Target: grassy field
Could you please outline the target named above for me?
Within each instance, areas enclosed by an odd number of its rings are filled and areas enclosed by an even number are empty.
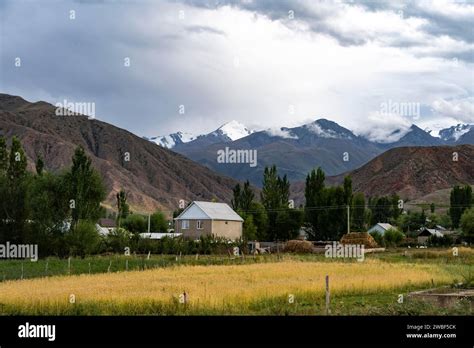
[[[326,259],[321,255],[272,255],[234,259],[220,256],[186,256],[178,259],[174,256],[153,256],[149,259],[137,257],[129,257],[127,272],[125,256],[108,256],[77,260],[71,260],[71,275],[50,275],[69,273],[68,261],[53,259],[39,261],[28,269],[25,262],[23,268],[24,277],[33,278],[13,281],[6,280],[0,283],[0,314],[95,315],[193,315],[222,314],[291,315],[295,314],[318,315],[325,313],[325,276],[330,275],[331,301],[331,314],[349,315],[362,314],[472,314],[468,306],[461,304],[457,308],[443,309],[412,301],[397,302],[399,294],[406,294],[411,291],[460,281],[465,274],[474,273],[474,253],[472,249],[463,248],[458,257],[453,257],[451,250],[408,250],[369,255],[364,263],[351,260]],[[18,261],[2,261],[0,265],[0,272],[18,271]],[[180,295],[186,292],[186,303],[181,303]],[[46,261],[50,273],[48,277],[44,276]],[[70,303],[71,294],[75,295],[75,303]],[[290,304],[289,295],[293,295],[294,301]]]

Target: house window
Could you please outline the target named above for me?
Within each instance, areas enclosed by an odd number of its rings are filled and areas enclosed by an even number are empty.
[[[203,224],[201,220],[197,220],[196,226],[197,224],[197,229],[203,229]]]
[[[189,229],[189,220],[182,220],[182,229]]]

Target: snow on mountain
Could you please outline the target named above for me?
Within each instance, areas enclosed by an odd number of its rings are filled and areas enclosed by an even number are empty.
[[[215,131],[210,134],[212,134],[217,136],[222,135],[226,136],[232,141],[242,138],[249,135],[253,133],[255,131],[249,129],[244,125],[237,121],[233,120],[227,123],[226,123],[220,127]]]
[[[286,139],[298,139],[298,137],[296,135],[292,134],[290,130],[287,128],[283,127],[281,128],[269,128],[264,130],[264,132],[273,137],[278,137]]]
[[[472,125],[466,124],[456,124],[458,125],[454,126],[440,130],[439,133],[439,137],[444,140],[450,142],[455,142],[464,134],[468,132],[469,132],[472,127]]]
[[[220,138],[224,141],[234,141],[251,134],[255,131],[251,130],[242,124],[234,120],[224,124],[220,127],[214,131],[210,133],[202,135],[197,135],[190,133],[178,131],[178,132],[167,135],[152,137],[147,139],[155,143],[160,146],[170,149],[175,147],[177,145],[190,142],[199,138],[212,137],[216,137]]]
[[[186,143],[191,141],[197,138],[197,136],[191,133],[182,132],[178,131],[180,132],[173,133],[168,135],[152,137],[148,139],[160,146],[170,149],[177,145],[177,144]]]
[[[334,122],[326,119],[319,119],[314,122],[303,126],[305,128],[310,132],[319,136],[323,138],[352,139],[354,134],[353,133]]]
[[[442,144],[442,142],[453,143],[457,142],[462,136],[474,128],[471,124],[460,124],[447,128],[441,129],[441,127],[430,127],[422,129],[413,124],[410,126],[399,126],[395,129],[386,125],[379,127],[373,127],[363,132],[353,133],[352,131],[341,126],[335,122],[325,119],[319,119],[314,122],[293,128],[281,127],[268,128],[263,131],[271,136],[290,139],[298,139],[308,134],[313,134],[320,138],[337,139],[346,139],[351,140],[361,137],[373,143],[389,146],[407,145],[429,146]],[[198,139],[201,147],[204,143],[209,144],[217,142],[232,142],[250,135],[256,131],[235,120],[233,120],[224,124],[214,131],[203,135],[197,135],[190,133],[182,132],[178,132],[167,135],[148,138],[147,139],[163,147],[170,149],[178,145],[191,142]]]

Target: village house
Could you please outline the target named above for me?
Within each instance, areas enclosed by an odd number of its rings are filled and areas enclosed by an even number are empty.
[[[99,233],[100,234],[105,236],[114,231],[117,227],[116,221],[114,219],[104,218],[100,218],[96,225],[96,228]]]
[[[371,227],[368,231],[369,234],[373,232],[378,232],[382,235],[384,235],[385,232],[390,229],[395,229],[397,228],[388,223],[377,223],[377,224]]]
[[[242,231],[243,219],[228,205],[224,203],[219,203],[198,201],[194,201],[177,217],[174,219],[175,225],[174,233],[182,233],[183,237],[193,239],[199,239],[200,236],[212,235],[216,237],[220,237],[232,240],[236,240],[242,237]]]
[[[419,232],[417,236],[417,240],[419,244],[426,244],[429,238],[433,236],[439,237],[440,238],[446,236],[448,236],[455,240],[460,237],[460,233],[455,231],[447,230],[443,227],[438,225],[434,229],[430,229],[425,227],[420,228]]]

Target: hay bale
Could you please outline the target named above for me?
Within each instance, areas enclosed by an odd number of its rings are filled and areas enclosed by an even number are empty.
[[[286,252],[301,253],[312,253],[313,251],[313,245],[312,243],[308,241],[298,240],[291,240],[287,242],[286,242],[284,247],[284,251]]]
[[[365,248],[376,248],[379,246],[378,245],[373,237],[367,232],[350,232],[350,233],[343,235],[340,241],[341,244],[355,244],[364,245]]]

